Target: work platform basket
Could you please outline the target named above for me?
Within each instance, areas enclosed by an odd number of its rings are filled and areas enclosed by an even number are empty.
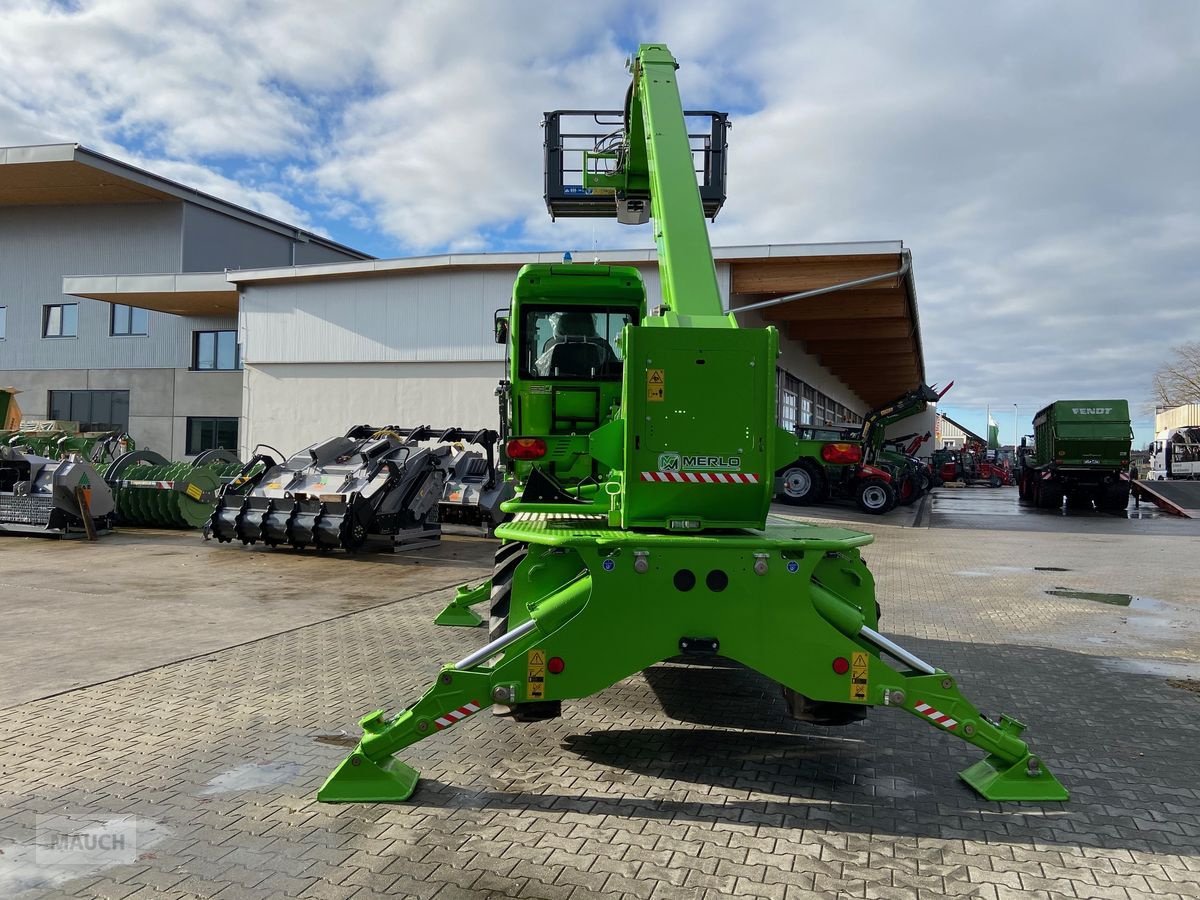
[[[584,152],[612,150],[621,144],[624,132],[624,113],[614,110],[558,110],[544,114],[545,202],[552,217],[613,217],[617,211],[612,191],[590,190],[583,186]],[[704,216],[714,219],[726,199],[726,159],[728,114],[712,111],[684,111]]]

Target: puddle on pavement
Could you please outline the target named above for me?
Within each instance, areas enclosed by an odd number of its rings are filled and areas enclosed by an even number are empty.
[[[315,742],[323,744],[351,748],[357,747],[358,739],[353,736],[343,733],[338,734],[331,734],[319,735],[314,738]]]
[[[209,795],[270,787],[288,782],[303,772],[302,766],[298,763],[280,763],[248,764],[237,767],[224,773],[209,781],[199,794]]]
[[[1177,686],[1190,682],[1192,686],[1184,689],[1195,691],[1196,685],[1200,685],[1200,663],[1154,659],[1145,659],[1122,657],[1114,657],[1101,660],[1105,667],[1118,671],[1142,675],[1153,675],[1163,677]]]
[[[37,836],[34,842],[0,845],[0,897],[13,897],[26,891],[53,889],[75,879],[96,875],[112,867],[132,864],[171,834],[171,830],[158,822],[133,816],[108,817],[82,814],[37,816]]]
[[[1088,600],[1109,605],[1129,607],[1134,599],[1132,595],[1126,594],[1093,592],[1074,590],[1062,588],[1047,589],[1045,593],[1049,595],[1074,599]]]
[[[1086,600],[1109,605],[1125,607],[1141,610],[1160,610],[1165,608],[1165,604],[1152,598],[1120,593],[1093,592],[1070,589],[1062,587],[1056,587],[1045,591],[1048,595],[1074,599]]]

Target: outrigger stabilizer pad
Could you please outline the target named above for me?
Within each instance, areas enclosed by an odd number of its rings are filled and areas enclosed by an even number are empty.
[[[335,803],[358,802],[402,802],[412,797],[419,779],[419,772],[393,756],[377,764],[357,748],[327,778],[317,795],[318,801]],[[376,710],[361,721],[365,734],[379,732],[385,726],[383,710]]]
[[[485,620],[470,608],[486,601],[490,598],[491,583],[490,579],[474,587],[465,584],[458,587],[455,597],[434,620],[436,625],[455,627],[478,627]]]
[[[994,754],[988,756],[959,773],[960,778],[986,799],[997,801],[1065,801],[1069,799],[1069,792],[1043,764],[1039,758],[1031,754],[1014,763]],[[1008,716],[1002,715],[999,724],[1000,732],[1016,737],[1027,727],[1020,722]]]

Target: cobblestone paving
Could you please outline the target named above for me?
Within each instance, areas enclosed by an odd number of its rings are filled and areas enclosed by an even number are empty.
[[[546,898],[859,897],[1200,898],[1200,696],[1169,686],[1164,676],[1115,665],[1109,656],[1188,667],[1200,663],[1195,541],[1165,546],[1162,538],[881,529],[867,556],[878,578],[886,631],[954,675],[983,710],[1015,714],[1030,726],[1027,736],[1074,795],[1065,805],[997,804],[977,799],[954,774],[979,756],[977,750],[902,714],[876,709],[863,725],[827,730],[788,723],[775,687],[748,670],[660,666],[568,708],[563,719],[529,726],[482,714],[403,753],[423,774],[414,801],[400,806],[322,806],[311,799],[325,775],[345,755],[362,713],[417,696],[439,664],[479,646],[481,632],[431,626],[447,591],[346,616],[0,712],[0,896],[126,898]],[[142,838],[136,862],[87,870],[30,864],[38,817],[65,812],[108,818],[137,817]],[[1055,586],[1149,595],[1151,607],[1124,608],[1045,595]]]

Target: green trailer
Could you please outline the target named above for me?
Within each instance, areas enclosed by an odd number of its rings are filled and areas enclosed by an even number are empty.
[[[1019,493],[1022,500],[1046,509],[1058,509],[1066,498],[1068,505],[1081,506],[1094,504],[1100,510],[1119,511],[1126,509],[1130,494],[1129,465],[1133,436],[1127,400],[1060,400],[1048,405],[1034,416],[1034,442],[1023,441],[1020,456]]]

